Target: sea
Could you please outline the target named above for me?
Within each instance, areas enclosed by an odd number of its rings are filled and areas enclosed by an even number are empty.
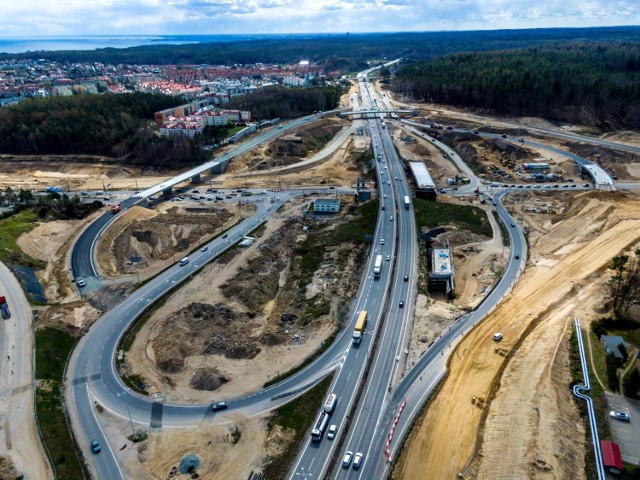
[[[111,36],[45,36],[23,37],[0,38],[0,53],[8,53],[15,54],[38,51],[83,50],[92,50],[104,48],[124,48],[136,46],[159,44],[190,44],[197,43],[230,42],[271,38],[307,38],[321,36],[324,34],[264,34],[240,35],[228,34],[226,35],[157,35],[151,36],[133,35]]]

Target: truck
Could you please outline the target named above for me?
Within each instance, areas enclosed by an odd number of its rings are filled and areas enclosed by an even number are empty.
[[[4,296],[0,296],[0,311],[4,319],[8,319],[11,318],[11,315],[8,304],[5,297]]]
[[[367,311],[360,311],[357,320],[352,338],[353,344],[359,344],[362,339],[364,334],[367,321],[368,315]]]
[[[313,441],[319,441],[321,440],[328,423],[329,419],[329,413],[323,410],[318,418],[311,431],[311,437]]]
[[[409,210],[410,208],[410,204],[411,204],[409,196],[404,196],[404,202],[405,210]]]
[[[373,274],[374,272],[374,278],[378,279],[380,277],[383,259],[382,255],[377,255],[375,260]]]
[[[111,213],[114,214],[118,213],[121,209],[121,207],[120,203],[116,204],[111,207]]]
[[[335,393],[331,393],[327,399],[325,403],[323,408],[326,413],[331,413],[334,409],[337,403],[337,396]]]

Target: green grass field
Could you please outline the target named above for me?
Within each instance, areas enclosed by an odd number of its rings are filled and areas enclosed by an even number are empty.
[[[489,237],[492,237],[492,228],[486,214],[482,209],[472,206],[466,206],[436,202],[415,198],[414,197],[413,202],[418,228],[432,228],[450,225]]]
[[[24,253],[22,251],[17,244],[17,240],[20,235],[31,230],[37,225],[38,217],[34,211],[30,210],[24,210],[5,219],[0,220],[0,260],[6,263],[16,263],[34,268],[43,268],[44,264],[40,261],[32,258]]]

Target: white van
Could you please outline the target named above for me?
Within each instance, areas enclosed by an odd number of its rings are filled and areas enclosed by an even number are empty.
[[[324,405],[324,411],[328,413],[331,413],[335,407],[337,402],[337,395],[333,392],[327,399]]]
[[[189,263],[189,259],[188,257],[184,257],[184,258],[180,260],[179,264],[180,266],[184,266]]]

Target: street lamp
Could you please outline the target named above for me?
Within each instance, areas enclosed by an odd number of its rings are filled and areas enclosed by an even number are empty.
[[[118,393],[117,394],[118,399],[119,397],[124,396],[125,403],[127,411],[129,418],[130,425],[132,430],[132,441],[135,441],[136,436],[134,428],[130,411],[126,394],[128,392],[129,388],[125,388],[124,392]]]

